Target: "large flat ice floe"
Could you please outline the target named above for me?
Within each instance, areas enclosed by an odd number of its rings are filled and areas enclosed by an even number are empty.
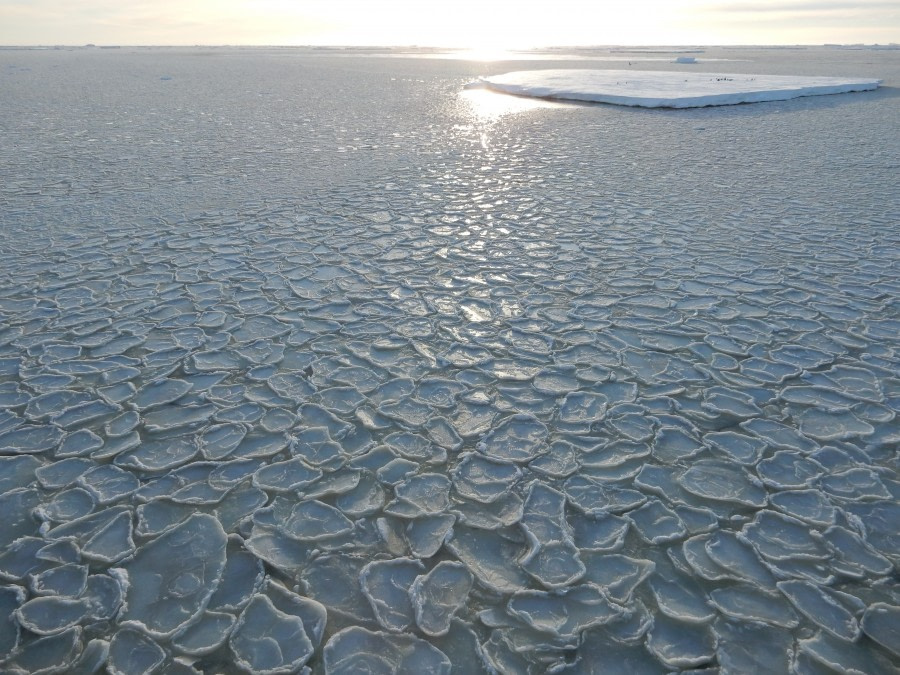
[[[845,93],[876,89],[882,81],[869,78],[851,78],[705,73],[694,72],[572,69],[549,69],[530,71],[519,71],[481,78],[468,87],[484,87],[505,93],[524,96],[605,103],[637,107],[651,107],[686,108],[785,100],[803,96]]]

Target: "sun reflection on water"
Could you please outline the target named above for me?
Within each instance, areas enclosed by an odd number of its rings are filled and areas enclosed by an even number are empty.
[[[495,92],[485,88],[472,88],[463,90],[460,95],[462,99],[469,107],[474,118],[478,121],[485,122],[493,121],[505,115],[514,114],[542,108],[572,108],[571,104],[557,102],[534,98],[521,97]]]

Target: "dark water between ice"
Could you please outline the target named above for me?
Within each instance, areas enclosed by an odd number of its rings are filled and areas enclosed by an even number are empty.
[[[705,71],[881,77],[887,85],[875,92],[686,111],[555,105],[461,89],[478,75],[542,67],[624,67],[618,60],[488,62],[273,50],[125,48],[120,50],[0,51],[0,629],[0,668],[10,672],[331,672],[660,672],[696,668],[725,672],[896,672],[900,666],[898,443],[900,332],[899,50],[706,50]],[[637,54],[635,69],[697,68]]]

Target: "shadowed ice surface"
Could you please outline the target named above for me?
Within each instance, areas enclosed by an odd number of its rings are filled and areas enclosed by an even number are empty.
[[[292,673],[651,673],[718,668],[719,672],[888,673],[900,670],[898,563],[900,356],[897,52],[862,50],[708,50],[727,72],[869,77],[885,80],[878,91],[713,109],[666,111],[547,103],[461,88],[476,76],[553,66],[564,60],[490,63],[426,58],[385,59],[353,50],[129,49],[0,50],[0,232],[0,671],[14,673]],[[603,54],[581,51],[563,67],[596,67]],[[667,59],[654,69],[690,69]]]

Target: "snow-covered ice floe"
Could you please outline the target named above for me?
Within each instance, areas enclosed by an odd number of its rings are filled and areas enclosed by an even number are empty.
[[[594,70],[587,69],[549,69],[530,71],[520,71],[480,78],[466,87],[483,87],[513,95],[605,103],[637,107],[687,108],[785,100],[805,96],[845,93],[877,89],[881,82],[877,79],[859,78],[704,73],[675,71]]]

